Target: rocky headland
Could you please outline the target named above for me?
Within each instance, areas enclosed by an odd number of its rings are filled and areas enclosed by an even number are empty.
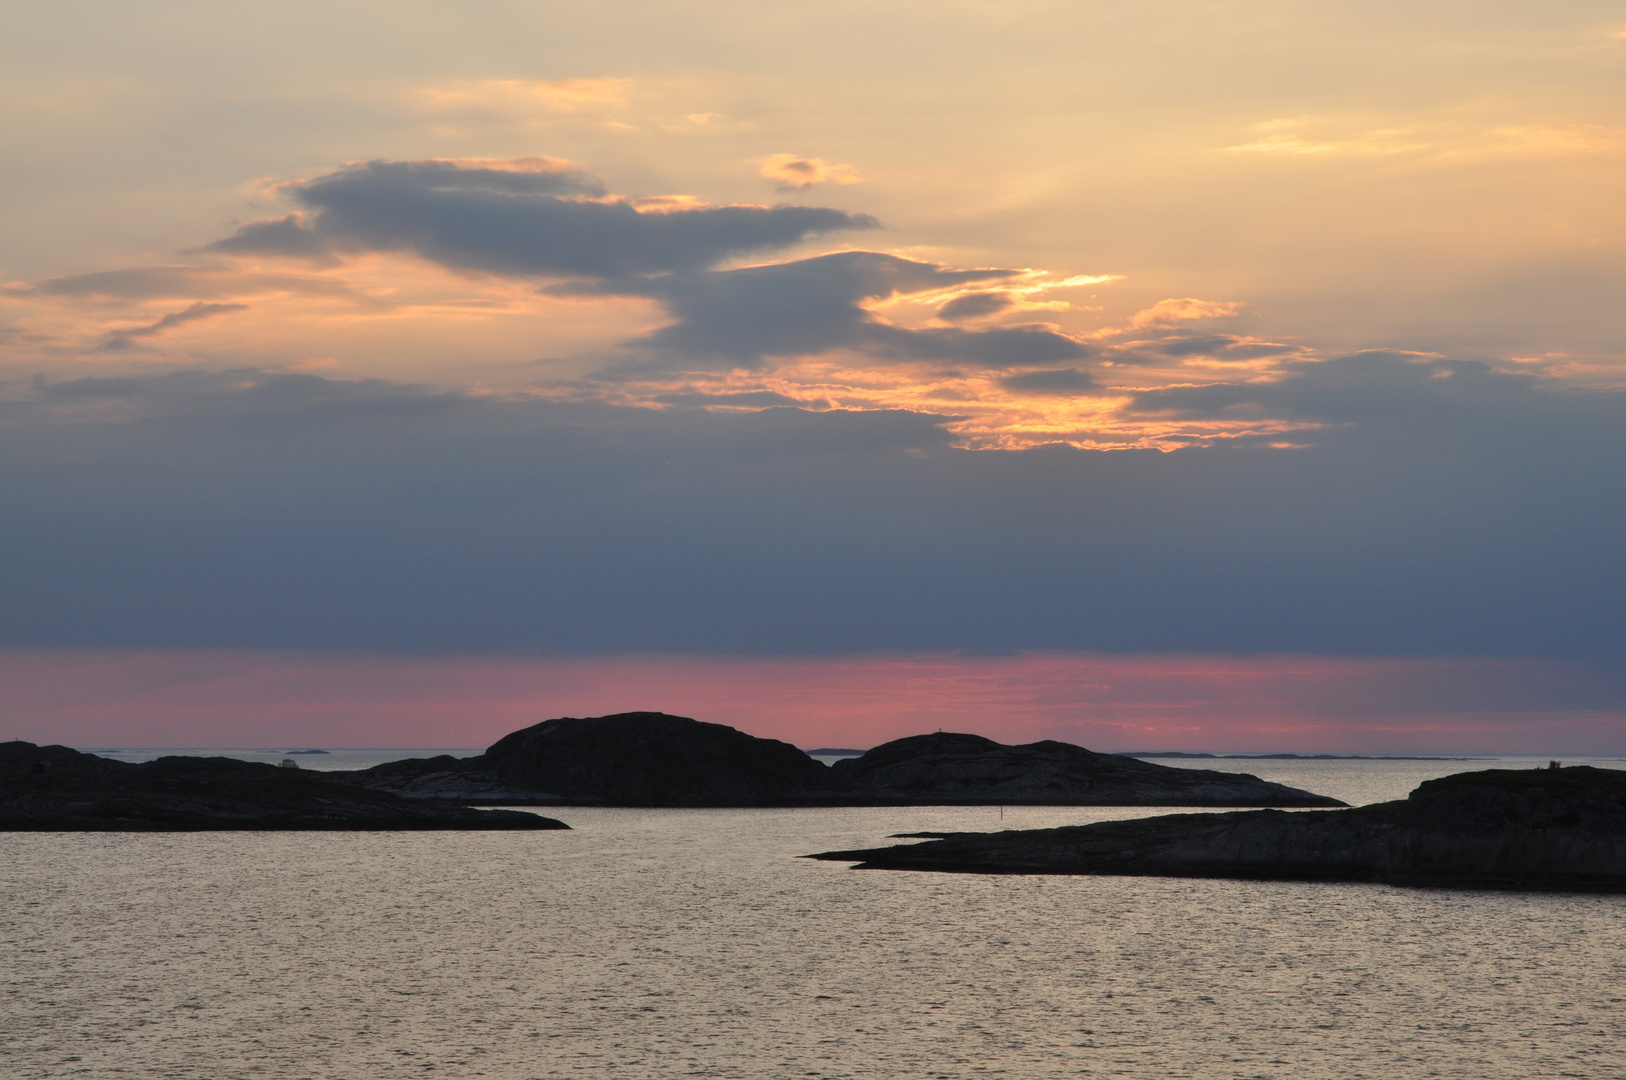
[[[346,775],[356,785],[410,797],[487,804],[712,807],[935,805],[1318,806],[1343,806],[1339,801],[1239,773],[1168,767],[1053,741],[1010,747],[976,735],[938,733],[897,740],[828,767],[788,743],[751,736],[726,726],[660,713],[641,712],[600,717],[551,719],[507,736],[478,757],[407,759]]]
[[[912,834],[928,842],[872,849],[820,853],[811,858],[856,862],[859,868],[1007,874],[1090,874],[1365,882],[1420,886],[1569,891],[1626,892],[1626,772],[1582,766],[1536,770],[1489,770],[1459,774],[1425,782],[1403,800],[1350,809],[1300,813],[1265,810],[1211,814],[1185,814],[1040,830],[952,834]]]
[[[14,741],[0,744],[0,831],[388,830],[525,830],[569,828],[564,823],[529,812],[473,809],[455,803],[414,800],[346,784],[325,773],[225,758],[167,757],[143,763],[122,762],[61,747]]]

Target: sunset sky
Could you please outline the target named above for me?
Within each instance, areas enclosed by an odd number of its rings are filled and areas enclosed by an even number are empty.
[[[0,736],[79,745],[477,745],[551,715],[663,708],[808,745],[865,745],[935,727],[1118,749],[1626,753],[1626,9],[1617,3],[866,1],[204,3],[61,0],[6,4],[0,51]]]

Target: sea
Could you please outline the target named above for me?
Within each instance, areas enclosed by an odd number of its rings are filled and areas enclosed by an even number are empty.
[[[1363,885],[1095,877],[1014,877],[871,871],[798,857],[816,851],[882,845],[896,832],[1046,827],[1168,812],[1141,808],[926,807],[759,810],[553,809],[573,830],[529,833],[376,833],[0,834],[0,1075],[9,1078],[332,1078],[887,1078],[1467,1078],[1626,1077],[1626,897],[1492,893]],[[1245,771],[1361,804],[1401,797],[1421,780],[1471,768],[1545,766],[1545,759],[1478,758],[1469,760],[1205,759],[1164,763]],[[355,750],[296,756],[302,767],[346,767],[438,751]]]

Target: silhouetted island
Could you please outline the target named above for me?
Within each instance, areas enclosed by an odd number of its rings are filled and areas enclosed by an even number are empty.
[[[142,763],[127,763],[65,748],[13,741],[0,744],[0,831],[381,830],[506,830],[567,829],[565,823],[523,811],[476,810],[458,804],[426,802],[361,788],[332,779],[331,774],[232,759],[172,756]]]
[[[1093,874],[1373,882],[1402,885],[1566,891],[1626,892],[1626,772],[1582,766],[1533,770],[1490,770],[1458,774],[1425,782],[1403,800],[1343,810],[1303,813],[1268,810],[1214,814],[1185,814],[1039,830],[948,834],[905,834],[933,838],[924,843],[817,854],[810,858],[856,862],[859,868],[1007,874]]]
[[[872,749],[860,757],[835,762],[830,769],[878,802],[941,805],[1076,805],[1342,807],[1346,803],[1241,773],[1171,767],[1112,754],[1095,753],[1075,745],[1051,740],[1006,746],[977,735],[940,732],[895,740]]]
[[[1239,773],[1172,768],[1051,741],[1010,747],[976,735],[940,733],[897,740],[828,767],[789,743],[753,737],[727,726],[659,713],[639,712],[600,717],[552,719],[511,734],[477,757],[408,759],[345,775],[357,785],[410,797],[487,804],[712,807],[916,805],[998,805],[1343,806],[1339,801]]]
[[[788,743],[751,736],[727,726],[653,712],[634,712],[603,717],[554,719],[511,733],[477,757],[462,758],[447,756],[390,762],[348,775],[357,784],[414,798],[490,804],[527,805],[563,804],[662,807],[739,807],[840,805],[853,795],[853,788],[824,765]]]

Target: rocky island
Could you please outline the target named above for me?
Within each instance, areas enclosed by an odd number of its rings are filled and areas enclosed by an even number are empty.
[[[940,732],[894,740],[857,757],[836,762],[829,768],[876,802],[912,805],[1108,805],[1136,806],[1339,807],[1345,803],[1242,773],[1171,767],[1112,754],[1096,753],[1075,745],[1051,740],[1007,746],[977,735]]]
[[[407,759],[344,775],[358,786],[414,798],[490,804],[715,807],[927,805],[1079,805],[1316,807],[1345,805],[1335,800],[1240,773],[1168,767],[1052,741],[1010,747],[976,735],[939,733],[899,739],[828,767],[789,743],[753,737],[730,727],[661,713],[639,712],[592,718],[558,718],[512,733],[477,757]]]
[[[855,794],[852,785],[790,743],[750,736],[731,727],[655,712],[634,712],[594,718],[557,718],[511,733],[477,757],[413,759],[387,763],[347,775],[356,785],[415,798],[515,805],[594,805],[648,807],[741,807],[843,805]]]
[[[0,744],[0,831],[385,830],[528,830],[569,828],[564,823],[529,812],[473,809],[457,804],[412,800],[335,781],[330,774],[226,758],[166,757],[135,765],[66,748],[13,741]]]
[[[810,858],[856,862],[859,868],[1007,874],[1095,874],[1388,883],[1397,885],[1568,891],[1626,892],[1626,772],[1583,766],[1534,770],[1488,770],[1458,774],[1423,783],[1405,799],[1351,809],[1300,813],[1265,810],[1211,814],[1184,814],[1050,829],[958,834],[912,834],[929,842],[872,849],[820,853]]]

